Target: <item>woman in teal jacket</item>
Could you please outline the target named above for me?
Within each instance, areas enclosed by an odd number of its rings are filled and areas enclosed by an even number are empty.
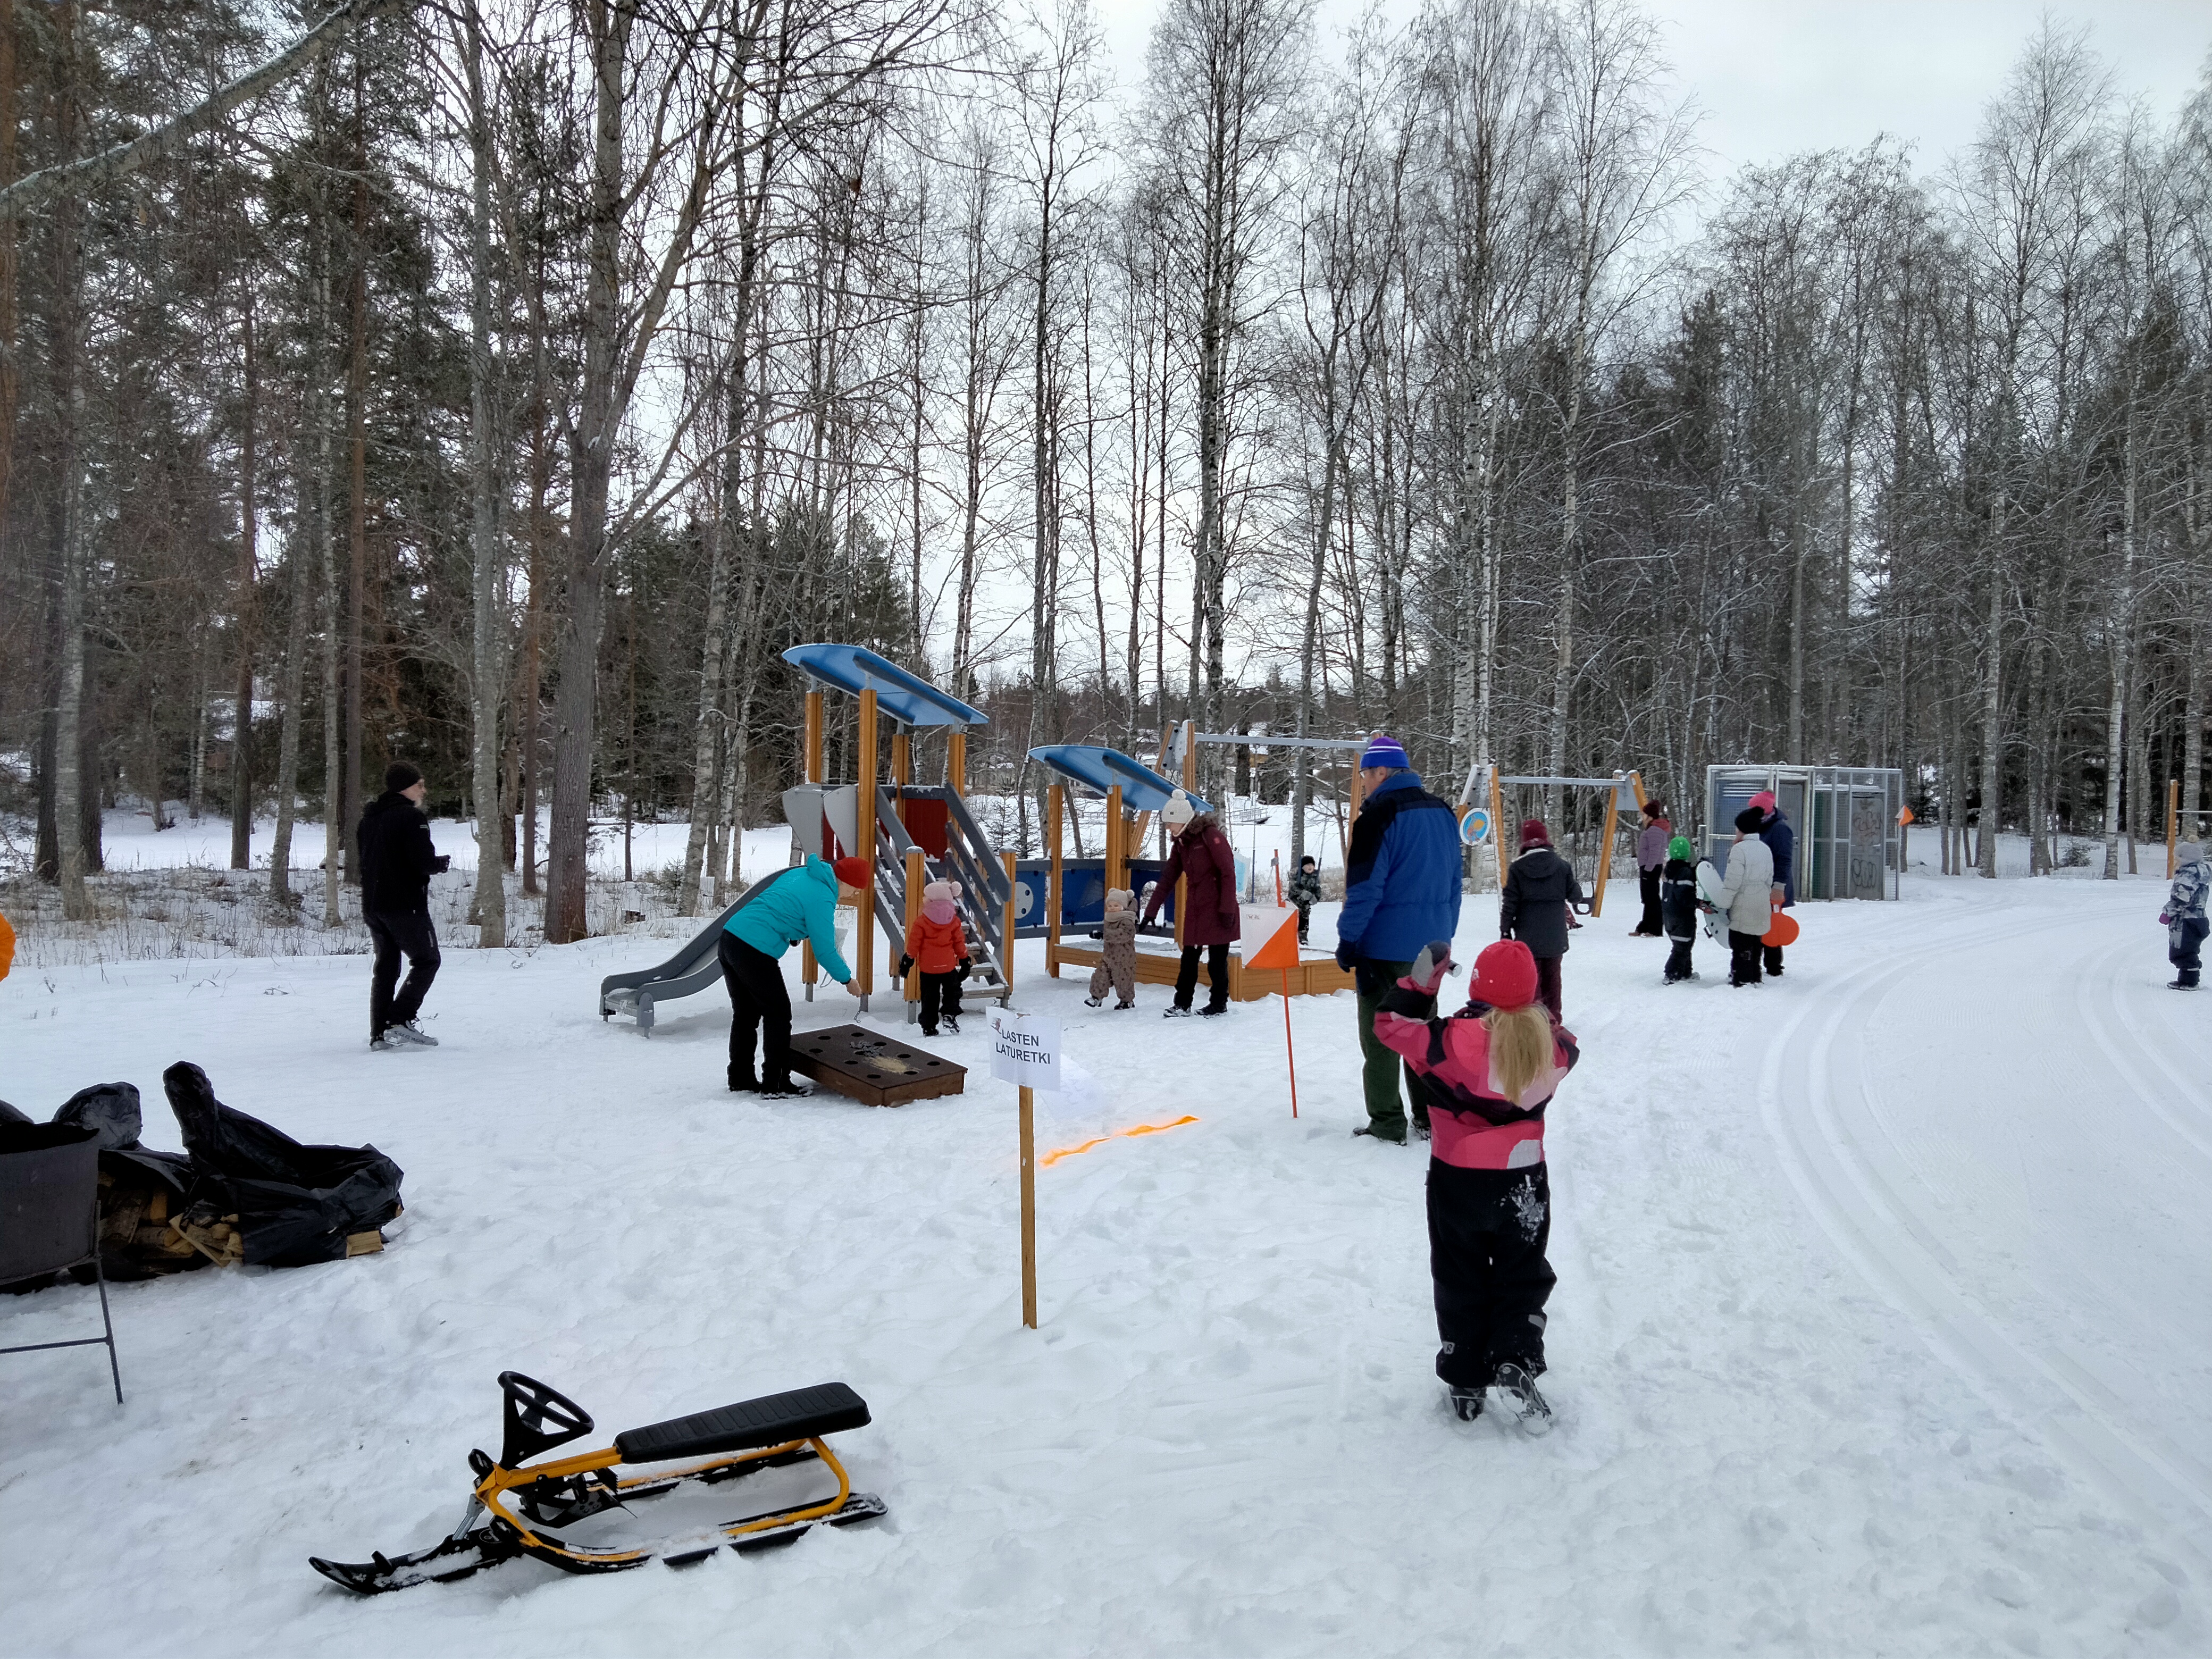
[[[768,1099],[803,1093],[788,1074],[792,1008],[779,960],[790,946],[804,939],[811,943],[817,962],[835,981],[849,988],[852,975],[836,945],[834,921],[840,884],[866,890],[872,874],[866,860],[842,859],[834,866],[810,854],[803,864],[776,873],[759,892],[729,917],[719,942],[717,957],[733,1007],[726,1085],[732,1091],[757,1091]],[[764,1027],[762,1073],[755,1073],[756,1034]]]

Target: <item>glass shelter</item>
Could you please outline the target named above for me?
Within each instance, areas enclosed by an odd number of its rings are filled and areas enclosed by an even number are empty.
[[[1795,890],[1796,899],[1897,898],[1904,858],[1904,832],[1899,819],[1904,805],[1904,775],[1901,769],[1722,764],[1706,769],[1705,854],[1724,873],[1735,818],[1756,793],[1771,789],[1796,834]]]

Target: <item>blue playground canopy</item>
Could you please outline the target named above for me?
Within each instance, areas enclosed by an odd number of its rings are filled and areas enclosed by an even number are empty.
[[[1125,807],[1134,811],[1156,812],[1161,809],[1178,786],[1125,753],[1111,748],[1092,745],[1057,745],[1032,749],[1028,757],[1061,776],[1103,793],[1113,786],[1121,786]],[[1194,810],[1203,812],[1214,810],[1202,798],[1189,796]]]
[[[866,648],[848,644],[814,643],[792,647],[781,654],[811,681],[830,685],[855,695],[871,688],[877,692],[878,710],[908,728],[988,725],[989,717]]]

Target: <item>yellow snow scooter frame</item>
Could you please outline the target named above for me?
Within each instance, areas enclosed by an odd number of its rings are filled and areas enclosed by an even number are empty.
[[[744,1553],[791,1541],[817,1522],[839,1527],[887,1512],[880,1498],[852,1491],[849,1475],[823,1437],[869,1424],[868,1407],[848,1386],[836,1382],[758,1398],[619,1433],[611,1447],[538,1464],[527,1460],[593,1431],[590,1413],[549,1386],[512,1370],[499,1375],[505,1406],[501,1456],[471,1450],[469,1462],[477,1480],[460,1523],[441,1542],[404,1555],[349,1565],[310,1558],[313,1569],[348,1589],[371,1594],[462,1577],[520,1555],[530,1555],[573,1574],[618,1571],[656,1560],[689,1565],[725,1547]],[[561,1531],[590,1516],[688,1486],[710,1486],[770,1469],[817,1461],[838,1482],[835,1497],[763,1510],[647,1544],[595,1545],[562,1539]]]

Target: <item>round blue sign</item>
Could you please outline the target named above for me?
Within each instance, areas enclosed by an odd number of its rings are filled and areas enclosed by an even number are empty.
[[[1486,810],[1480,808],[1471,808],[1461,821],[1460,832],[1463,844],[1472,847],[1480,845],[1487,840],[1490,830],[1490,821]]]

